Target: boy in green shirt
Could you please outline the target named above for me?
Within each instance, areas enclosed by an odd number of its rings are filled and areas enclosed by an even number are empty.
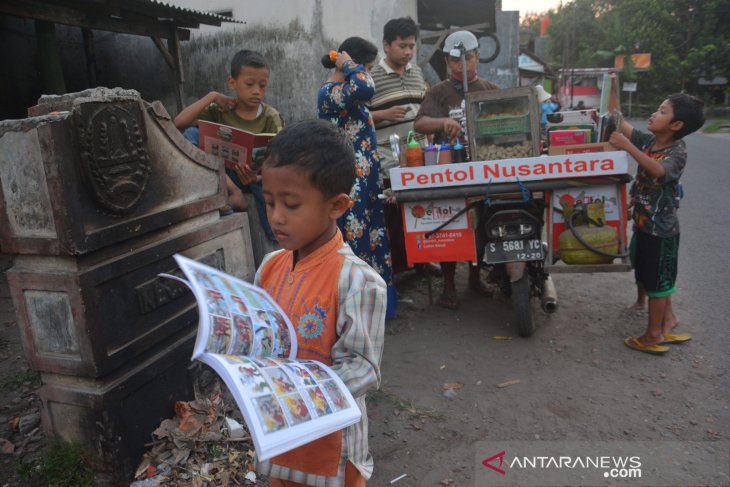
[[[205,120],[226,125],[255,133],[278,133],[283,127],[283,121],[278,111],[263,102],[269,80],[270,70],[266,61],[260,53],[249,50],[240,50],[231,60],[231,70],[227,80],[228,87],[235,93],[235,98],[213,91],[187,107],[178,114],[174,121],[177,128],[183,130],[197,124],[197,120]],[[267,219],[260,182],[261,176],[247,165],[237,164],[234,169],[225,169],[229,178],[228,187],[231,181],[242,191],[253,193],[260,219],[269,238],[274,241]],[[196,134],[192,136],[194,144],[197,138]]]

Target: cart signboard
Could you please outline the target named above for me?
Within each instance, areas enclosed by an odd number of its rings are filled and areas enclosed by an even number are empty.
[[[415,167],[397,167],[390,170],[392,189],[398,191],[418,189],[483,185],[506,183],[515,183],[519,181],[537,181],[623,175],[628,173],[628,160],[626,152],[622,151],[568,154],[510,159]]]
[[[469,217],[469,212],[462,212],[468,203],[464,198],[432,200],[428,201],[402,203],[402,213],[404,224],[404,236],[408,265],[418,263],[460,261],[476,261],[476,253],[474,233]],[[453,218],[448,225],[438,231],[434,231]]]

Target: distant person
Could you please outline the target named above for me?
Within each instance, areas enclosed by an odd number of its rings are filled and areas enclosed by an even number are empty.
[[[575,109],[581,111],[586,110],[587,108],[585,105],[583,100],[579,100],[578,104],[576,105]]]
[[[493,83],[478,77],[477,70],[479,59],[479,42],[472,32],[458,31],[451,34],[446,38],[443,49],[444,57],[449,73],[449,78],[433,86],[427,93],[414,122],[414,129],[421,133],[434,135],[434,143],[446,142],[451,143],[461,136],[464,145],[469,146],[466,137],[466,123],[461,50],[465,53],[468,89],[468,93],[490,90],[496,90],[500,87]],[[453,310],[458,308],[458,302],[455,281],[456,262],[441,262],[444,282],[443,291],[437,302],[440,306]],[[469,265],[469,288],[481,294],[491,294],[480,280],[480,269],[478,265]],[[483,211],[483,207],[477,207],[477,211]]]
[[[551,102],[552,100],[554,110],[552,111],[555,113],[560,112],[562,109],[562,105],[559,100],[555,95],[551,95]]]
[[[551,96],[541,85],[537,85],[538,101],[540,104],[540,119],[541,135],[544,141],[547,137],[547,130],[548,116],[555,112],[556,106],[552,100]]]
[[[648,298],[648,325],[642,336],[625,338],[625,344],[630,348],[652,354],[664,354],[670,349],[665,344],[682,343],[692,339],[690,334],[673,332],[678,323],[672,307],[671,295],[675,292],[680,231],[677,213],[680,191],[679,181],[687,161],[687,150],[683,138],[699,129],[704,124],[703,101],[689,95],[679,93],[668,96],[648,121],[649,135],[635,129],[623,119],[618,130],[611,134],[610,143],[616,147],[627,151],[638,163],[635,186],[633,190],[633,218],[635,229],[631,244],[635,247],[635,276],[637,284],[643,287]]]
[[[352,247],[354,254],[367,262],[379,273],[388,286],[388,303],[387,318],[393,318],[397,305],[397,297],[392,278],[392,266],[389,240],[386,229],[382,202],[379,198],[383,190],[380,178],[380,163],[373,121],[367,105],[374,95],[374,83],[369,73],[378,54],[377,47],[368,41],[359,37],[349,37],[338,47],[335,61],[328,56],[322,58],[323,67],[334,69],[318,93],[317,105],[319,117],[345,130],[354,145],[357,177],[351,193],[352,206],[337,220],[346,242]]]
[[[419,32],[417,23],[408,16],[389,20],[384,27],[382,44],[385,55],[371,70],[371,76],[375,85],[375,93],[370,101],[369,106],[376,128],[377,146],[384,188],[391,188],[389,170],[400,165],[399,160],[391,153],[390,136],[396,134],[399,138],[401,145],[405,145],[409,131],[413,130],[413,122],[425,95],[427,86],[419,65],[410,63],[414,55]],[[393,272],[396,273],[408,269],[404,238],[404,231],[399,204],[386,201],[384,213],[390,240]],[[439,270],[435,266],[416,264],[417,270],[421,272]],[[422,140],[423,136],[418,135],[416,140]]]
[[[231,61],[230,74],[227,79],[228,88],[235,93],[235,98],[213,91],[181,111],[174,121],[177,128],[183,130],[196,124],[199,119],[230,126],[254,133],[278,133],[283,127],[283,121],[278,111],[263,101],[269,81],[270,69],[265,59],[260,53],[249,50],[238,51]],[[227,177],[241,190],[253,194],[261,223],[268,238],[274,242],[274,237],[267,220],[259,174],[246,164],[236,164],[235,169],[226,168]],[[186,135],[197,144],[197,132]]]
[[[357,179],[355,157],[351,140],[342,130],[325,121],[315,119],[293,123],[271,141],[262,171],[264,192],[271,224],[283,249],[267,255],[256,274],[255,283],[268,291],[294,324],[298,342],[297,359],[313,359],[331,366],[355,398],[363,417],[358,423],[260,463],[255,470],[268,476],[270,487],[292,487],[304,485],[362,487],[373,472],[373,460],[369,450],[365,394],[379,386],[387,292],[385,283],[375,270],[355,255],[338,228],[337,220],[350,209],[350,190]]]
[[[371,74],[375,87],[375,93],[368,105],[375,124],[381,168],[384,178],[389,178],[388,170],[399,165],[399,161],[394,158],[390,149],[389,138],[392,133],[397,135],[404,144],[409,131],[413,130],[413,122],[417,114],[426,92],[426,84],[421,69],[415,64],[411,64],[418,38],[418,25],[409,17],[390,19],[384,26],[383,39],[383,50],[385,54],[373,68]]]

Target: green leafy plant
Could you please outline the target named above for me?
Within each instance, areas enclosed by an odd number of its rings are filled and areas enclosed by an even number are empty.
[[[366,396],[366,402],[376,404],[384,400],[388,401],[399,410],[407,413],[413,419],[424,419],[428,418],[442,420],[445,418],[444,413],[429,408],[417,406],[412,399],[404,398],[385,388],[381,387],[380,389],[368,392]]]
[[[41,385],[40,373],[34,371],[28,370],[0,380],[0,391],[9,391],[16,390],[21,387],[24,383],[29,382],[31,387],[35,388]]]
[[[33,462],[22,463],[18,470],[19,476],[29,487],[90,487],[94,479],[96,462],[90,453],[79,445],[67,443],[59,440],[51,440],[42,458]]]
[[[730,119],[718,119],[716,120],[712,120],[707,123],[702,130],[705,133],[715,133],[719,131],[725,127],[730,126]]]

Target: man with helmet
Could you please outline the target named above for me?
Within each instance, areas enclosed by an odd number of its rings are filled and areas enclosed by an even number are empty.
[[[464,78],[468,84],[468,92],[474,92],[499,89],[498,85],[478,77],[477,70],[479,59],[479,41],[470,31],[456,31],[449,35],[444,42],[443,51],[448,72],[448,78],[432,87],[427,93],[414,122],[414,129],[422,134],[434,134],[434,143],[452,143],[460,136],[466,146],[466,106],[464,96]],[[456,262],[441,262],[444,281],[444,290],[437,304],[448,309],[456,309],[458,305],[457,295],[455,287]],[[469,266],[469,288],[484,294],[486,290],[480,279],[479,266]],[[466,60],[466,78],[461,57],[463,52]]]

